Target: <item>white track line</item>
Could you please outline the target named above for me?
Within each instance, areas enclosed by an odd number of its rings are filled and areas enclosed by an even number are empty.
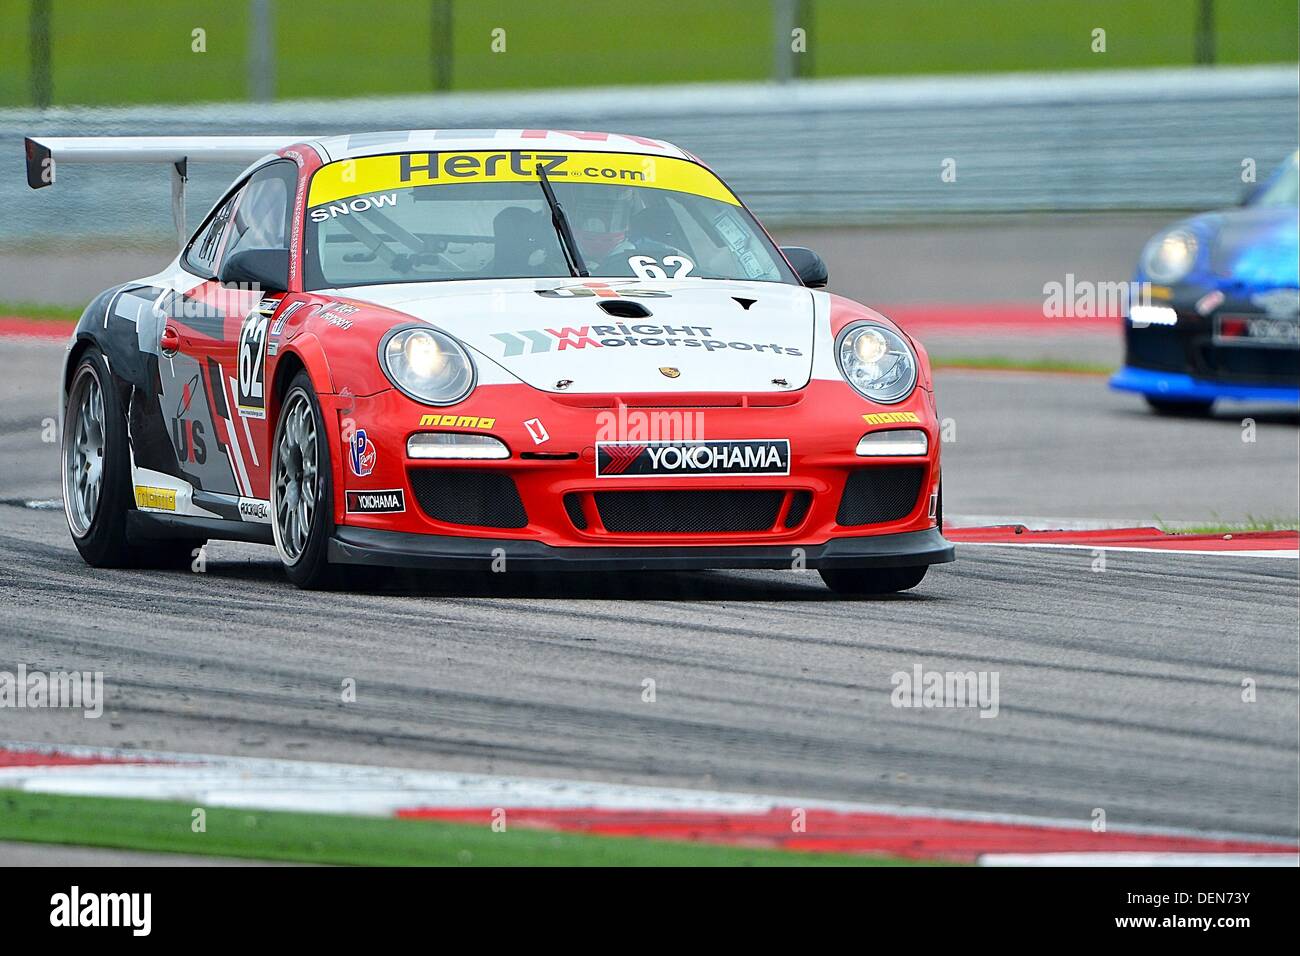
[[[1180,523],[1167,523],[1159,526],[1151,520],[1133,519],[1109,519],[999,515],[945,515],[945,525],[961,529],[1022,525],[1028,530],[1039,531],[1086,531],[1160,527],[1177,528]],[[1182,524],[1188,527],[1195,526],[1188,522]]]
[[[979,866],[1008,866],[1013,867],[1044,866],[1168,867],[1203,866],[1224,867],[1297,867],[1300,863],[1300,855],[1283,853],[1269,854],[1209,853],[1086,852],[1081,853],[1007,854],[985,854],[977,858]]]
[[[1035,542],[968,542],[959,540],[954,542],[959,548],[974,547],[993,547],[1063,549],[1098,551],[1152,553],[1170,555],[1190,555],[1211,556],[1225,558],[1243,557],[1250,558],[1269,558],[1295,560],[1300,559],[1300,550],[1211,550],[1125,546],[1117,546],[1100,543],[1082,544]]]

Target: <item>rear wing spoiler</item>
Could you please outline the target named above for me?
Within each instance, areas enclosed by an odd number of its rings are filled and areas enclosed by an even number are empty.
[[[304,137],[274,136],[163,136],[111,137],[26,137],[25,142],[27,185],[36,190],[55,183],[57,165],[63,163],[165,163],[171,166],[172,212],[179,242],[183,245],[188,237],[185,226],[185,193],[189,161],[249,163],[294,144],[304,142]]]

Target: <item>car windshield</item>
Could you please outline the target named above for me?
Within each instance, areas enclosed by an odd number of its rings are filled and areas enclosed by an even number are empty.
[[[1270,207],[1295,206],[1300,202],[1300,153],[1294,153],[1284,164],[1272,181],[1251,200],[1250,205]]]
[[[338,161],[318,169],[311,183],[304,235],[306,289],[390,283],[530,277],[569,277],[573,274],[536,169],[543,167],[570,225],[585,270],[598,277],[732,279],[796,283],[797,279],[772,243],[726,186],[704,167],[686,160],[619,153],[531,153],[517,151],[397,154]]]

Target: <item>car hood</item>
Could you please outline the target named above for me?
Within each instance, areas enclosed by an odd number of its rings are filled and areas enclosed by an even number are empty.
[[[1219,280],[1254,288],[1277,287],[1295,287],[1300,284],[1300,244],[1296,206],[1284,207],[1247,207],[1207,214],[1190,221],[1194,227],[1212,235],[1207,264],[1209,272]]]
[[[814,298],[807,288],[777,283],[693,279],[648,281],[609,279],[511,279],[381,285],[335,290],[339,296],[401,312],[442,329],[526,383],[541,390],[576,393],[661,392],[778,392],[804,387],[811,376],[814,329]]]

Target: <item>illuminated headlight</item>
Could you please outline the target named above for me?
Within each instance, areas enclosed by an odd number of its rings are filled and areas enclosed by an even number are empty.
[[[891,404],[902,400],[911,394],[917,379],[917,359],[911,348],[903,338],[888,328],[872,323],[860,323],[848,327],[841,332],[836,344],[836,355],[840,370],[847,382],[863,396],[876,403]]]
[[[424,404],[449,405],[463,400],[474,387],[475,369],[467,353],[453,338],[431,327],[402,328],[389,334],[380,345],[380,361],[385,373],[395,386],[410,397]]]
[[[1177,282],[1191,271],[1196,261],[1198,245],[1195,235],[1184,229],[1175,229],[1156,236],[1145,247],[1142,258],[1144,272],[1152,280],[1163,283]]]
[[[1129,321],[1131,325],[1137,328],[1147,327],[1152,325],[1173,326],[1177,324],[1178,319],[1176,311],[1172,308],[1166,306],[1134,305],[1130,307]]]
[[[861,438],[856,449],[856,454],[860,456],[925,456],[928,450],[928,438],[924,431],[917,429],[899,429],[868,433]]]
[[[510,456],[507,445],[492,436],[443,433],[418,433],[409,438],[407,444],[407,457],[419,459],[504,459]]]

